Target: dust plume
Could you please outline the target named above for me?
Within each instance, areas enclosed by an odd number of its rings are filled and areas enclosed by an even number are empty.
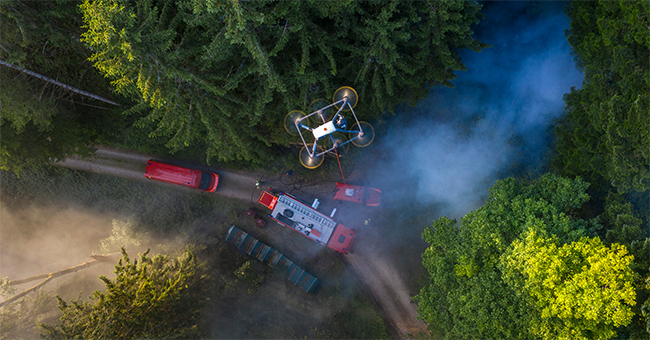
[[[569,19],[562,11],[564,3],[506,2],[486,3],[484,11],[486,18],[474,29],[476,38],[494,46],[479,53],[463,50],[461,57],[468,69],[454,81],[455,88],[432,89],[430,96],[415,107],[401,109],[383,139],[384,159],[371,176],[384,187],[385,203],[398,205],[437,204],[439,215],[459,217],[481,205],[495,180],[511,174],[512,166],[519,165],[526,170],[538,168],[552,141],[551,123],[563,114],[563,94],[581,83],[582,75],[576,68],[563,32],[569,28]]]
[[[112,216],[94,213],[72,208],[62,209],[58,207],[38,207],[34,206],[17,209],[10,209],[1,201],[0,206],[0,222],[2,226],[0,230],[0,276],[6,276],[12,279],[18,279],[40,274],[52,272],[67,268],[88,261],[91,254],[100,254],[100,240],[110,235]],[[108,275],[112,271],[112,267],[108,267]]]

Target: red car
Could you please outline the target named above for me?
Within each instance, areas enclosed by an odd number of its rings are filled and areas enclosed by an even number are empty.
[[[157,180],[178,185],[187,186],[209,192],[213,192],[217,190],[219,180],[219,176],[213,172],[190,169],[149,160],[145,172],[145,177],[151,179]]]

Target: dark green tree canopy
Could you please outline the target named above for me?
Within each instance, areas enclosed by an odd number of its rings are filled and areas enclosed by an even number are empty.
[[[647,30],[650,25],[648,1],[578,1],[570,4],[566,9],[571,21],[568,40],[573,49],[577,63],[586,75],[581,89],[573,89],[564,97],[569,114],[557,125],[558,151],[557,163],[567,175],[582,175],[592,182],[602,178],[623,193],[631,190],[644,191],[650,189],[650,81],[650,35]]]
[[[2,144],[0,148],[0,169],[18,172],[23,168],[46,163],[54,159],[63,159],[67,154],[84,151],[84,146],[96,136],[96,121],[111,113],[97,101],[85,98],[63,88],[0,64],[0,128],[2,132]],[[67,85],[105,96],[111,94],[109,85],[87,60],[91,53],[80,41],[82,20],[77,1],[70,0],[50,1],[33,1],[8,0],[0,2],[0,60],[4,61],[56,80]]]
[[[157,126],[154,135],[168,136],[170,149],[177,150],[195,142],[207,146],[207,159],[261,161],[273,143],[286,144],[289,140],[281,126],[286,112],[296,109],[306,110],[311,100],[330,97],[335,89],[343,85],[355,86],[364,105],[358,110],[361,117],[372,118],[402,102],[414,102],[426,95],[429,87],[439,84],[450,86],[456,70],[465,70],[456,49],[469,48],[478,51],[486,45],[474,40],[470,26],[478,22],[480,5],[470,1],[390,1],[376,2],[354,1],[226,1],[85,1],[81,6],[87,30],[82,39],[95,52],[91,58],[97,68],[111,80],[117,91],[140,102],[132,111],[142,110],[142,123]]]

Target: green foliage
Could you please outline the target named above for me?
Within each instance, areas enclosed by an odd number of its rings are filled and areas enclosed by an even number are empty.
[[[584,237],[592,237],[601,227],[597,220],[584,221],[573,217],[583,203],[587,202],[589,198],[585,192],[589,184],[578,179],[572,180],[551,174],[547,174],[528,185],[516,183],[514,179],[499,180],[490,190],[490,195],[484,206],[462,218],[460,226],[455,221],[442,216],[423,232],[423,237],[431,246],[423,253],[423,263],[430,276],[429,282],[416,297],[420,316],[435,333],[447,338],[530,338],[544,336],[540,331],[545,316],[536,304],[535,295],[522,294],[522,289],[504,276],[505,260],[530,232],[552,236],[560,244],[574,244],[573,249],[584,243]],[[558,330],[565,326],[579,333],[585,326],[573,316],[565,319],[556,316]],[[590,259],[599,252],[606,254],[605,247],[592,244],[581,256]],[[585,272],[589,277],[608,276],[607,268],[595,266],[592,271]],[[513,270],[507,278],[518,277],[520,282],[524,282],[524,272]],[[631,275],[621,278],[627,289]],[[623,318],[616,321],[616,325],[625,324],[628,319]],[[607,299],[598,302],[609,306]],[[562,261],[572,258],[567,255]]]
[[[20,299],[14,303],[4,306],[0,311],[0,339],[5,340],[18,339],[37,338],[39,334],[37,324],[44,322],[56,322],[57,313],[56,302],[53,294],[39,290]]]
[[[116,0],[86,1],[80,7],[83,13],[86,31],[81,38],[94,52],[91,58],[96,68],[110,79],[118,92],[138,102],[129,112],[141,117],[139,125],[156,124],[151,136],[164,136],[173,152],[194,144],[205,145],[207,159],[261,162],[269,159],[273,144],[287,145],[290,141],[281,127],[285,114],[292,109],[306,109],[312,100],[323,97],[330,99],[333,91],[341,85],[354,84],[364,105],[357,110],[368,120],[404,101],[414,103],[428,93],[428,87],[439,84],[450,86],[456,70],[465,70],[456,49],[469,47],[478,52],[487,45],[473,40],[470,25],[478,22],[480,5],[474,2],[402,1],[378,2],[348,1],[333,2],[311,1],[258,1],[242,2],[147,0],[137,1]]]
[[[147,338],[198,338],[204,333],[201,315],[210,281],[204,264],[199,261],[191,251],[187,251],[175,258],[159,255],[149,258],[146,253],[140,255],[140,259],[132,262],[123,249],[123,257],[115,267],[116,278],[111,280],[103,276],[99,278],[106,284],[106,292],[96,291],[90,298],[92,302],[82,302],[78,299],[66,302],[58,296],[59,308],[62,312],[60,325],[41,324],[42,337],[49,339],[85,339],[108,338],[116,339]]]
[[[26,77],[21,76],[4,68],[0,70],[0,104],[0,124],[4,125],[5,121],[11,123],[11,127],[19,133],[23,132],[25,127],[28,123],[32,123],[41,130],[47,129],[53,116],[57,114],[58,110],[55,104],[55,99],[50,96],[41,94],[40,98],[35,95],[39,89],[34,88],[36,84],[30,83]]]
[[[260,275],[260,271],[259,269],[263,268],[262,271],[263,273],[265,268],[258,263],[253,260],[248,260],[243,263],[244,264],[233,273],[237,280],[233,283],[237,284],[241,281],[245,281],[254,285],[258,285],[264,282],[264,276]]]
[[[581,89],[572,89],[564,98],[568,112],[567,116],[559,121],[556,130],[558,155],[553,161],[563,174],[573,176],[580,175],[594,184],[592,193],[596,199],[590,204],[593,211],[600,214],[600,219],[604,227],[601,236],[607,244],[619,243],[625,245],[635,259],[631,266],[637,275],[635,282],[637,305],[633,309],[635,314],[629,326],[618,331],[623,337],[649,337],[648,318],[641,309],[649,294],[644,282],[650,272],[648,241],[648,192],[650,185],[650,105],[650,36],[648,32],[650,17],[647,1],[593,1],[589,2],[572,2],[566,9],[572,21],[567,37],[573,49],[577,64],[585,72],[585,78]]]
[[[66,155],[74,152],[83,155],[88,154],[91,150],[83,145],[90,134],[74,122],[58,120],[51,123],[48,129],[42,130],[30,122],[24,126],[19,131],[7,121],[0,125],[0,135],[2,139],[0,146],[0,169],[7,171],[12,171],[19,174],[25,169],[35,167],[51,161],[64,159]]]
[[[110,111],[87,102],[87,100],[37,78],[23,74],[15,70],[0,65],[0,125],[2,129],[2,140],[0,168],[18,173],[23,169],[46,163],[53,159],[60,159],[73,152],[84,152],[84,146],[94,139],[103,124],[97,123],[112,115]],[[79,40],[81,21],[76,1],[31,1],[7,0],[0,2],[0,59],[52,78],[75,87],[103,95],[108,92],[108,85],[85,59],[91,54]],[[94,107],[92,112],[88,112],[88,107]]]
[[[126,248],[131,245],[136,246],[140,246],[143,235],[140,233],[136,232],[134,227],[137,223],[131,219],[126,221],[112,220],[112,231],[111,236],[100,241],[100,250],[104,253],[109,253],[121,248]]]
[[[6,298],[10,297],[15,293],[16,289],[16,288],[9,284],[10,279],[9,281],[8,277],[4,276],[5,277],[0,278],[0,296]]]
[[[646,236],[641,228],[643,221],[634,214],[632,204],[625,200],[621,194],[611,192],[607,197],[604,208],[604,212],[601,216],[605,224],[609,226],[604,239],[608,243],[617,243],[629,245],[636,241],[641,240]]]
[[[643,307],[641,307],[642,314],[645,319],[645,331],[649,333],[650,333],[650,298],[649,298],[643,303]],[[650,291],[650,275],[647,276],[645,280],[645,286],[646,292]]]
[[[523,293],[533,298],[540,315],[530,326],[534,335],[546,339],[608,339],[616,335],[614,327],[629,324],[634,314],[630,307],[636,304],[636,294],[633,285],[634,273],[630,267],[633,257],[627,253],[626,247],[618,244],[612,244],[610,248],[603,245],[599,238],[586,238],[559,246],[559,241],[555,236],[545,237],[531,229],[519,240],[515,240],[502,259],[504,280]]]
[[[582,89],[573,89],[564,97],[569,114],[560,121],[556,129],[558,140],[558,155],[555,161],[566,175],[582,175],[592,182],[603,179],[622,192],[633,190],[642,191],[650,189],[650,99],[650,38],[647,29],[650,24],[648,1],[592,1],[588,2],[571,2],[566,13],[572,18],[568,40],[574,51],[578,65],[586,73]]]

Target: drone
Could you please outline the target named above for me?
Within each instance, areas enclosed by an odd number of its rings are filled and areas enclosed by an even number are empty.
[[[324,155],[333,151],[338,156],[346,152],[349,142],[359,147],[367,147],[374,139],[374,129],[369,123],[358,120],[354,110],[358,100],[358,96],[354,88],[344,86],[335,91],[331,105],[326,99],[317,99],[312,102],[309,107],[310,114],[306,115],[301,111],[295,110],[288,113],[284,121],[285,130],[293,135],[300,135],[303,146],[300,152],[300,161],[303,166],[309,169],[315,169],[323,163]],[[350,111],[355,122],[348,130],[348,122],[342,113]],[[305,136],[313,135],[314,141],[308,144]],[[310,127],[310,118],[317,123],[317,127]]]

